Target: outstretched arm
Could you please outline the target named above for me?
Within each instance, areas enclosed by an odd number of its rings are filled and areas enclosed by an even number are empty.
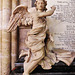
[[[39,15],[37,16],[42,17],[51,16],[54,12],[56,8],[57,7],[53,6],[50,8],[52,9],[46,12],[39,13]]]

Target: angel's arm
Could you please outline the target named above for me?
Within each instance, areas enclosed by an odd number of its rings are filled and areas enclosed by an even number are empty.
[[[39,15],[37,16],[42,17],[51,16],[54,12],[56,8],[57,7],[53,6],[50,8],[52,9],[46,12],[39,13]]]

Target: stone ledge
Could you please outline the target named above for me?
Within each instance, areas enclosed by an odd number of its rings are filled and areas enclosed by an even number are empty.
[[[75,75],[75,71],[74,73],[68,73],[70,72],[66,73],[58,72],[60,73],[39,73],[29,74],[32,75]],[[15,73],[13,74],[9,74],[12,75],[22,75],[22,73]]]

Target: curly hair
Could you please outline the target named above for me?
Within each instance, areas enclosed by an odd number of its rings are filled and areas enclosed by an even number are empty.
[[[47,10],[46,5],[47,5],[47,1],[43,0],[42,1],[44,2],[45,6],[43,10],[44,11],[46,11]],[[36,10],[37,8],[37,4],[38,0],[36,0],[34,4],[35,4]]]

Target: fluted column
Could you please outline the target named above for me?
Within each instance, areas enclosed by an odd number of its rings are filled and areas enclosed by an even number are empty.
[[[12,70],[15,66],[15,63],[17,59],[17,52],[18,54],[17,49],[17,30],[16,30],[12,32],[11,35],[11,68]],[[14,10],[16,6],[17,6],[18,0],[12,0],[12,12]]]
[[[19,0],[20,4],[23,5],[27,5],[28,7],[28,0]]]
[[[28,0],[28,8],[31,8],[32,6],[32,0]]]
[[[32,0],[19,0],[20,4],[25,5],[29,6],[28,7],[28,8],[32,7]]]
[[[2,24],[2,75],[9,75],[10,71],[10,33],[6,32],[6,30],[10,17],[11,10],[10,12],[11,6],[11,0],[3,0],[3,6],[2,19],[3,17]]]
[[[2,60],[2,0],[0,0],[0,75],[2,75],[2,64],[1,66]]]

